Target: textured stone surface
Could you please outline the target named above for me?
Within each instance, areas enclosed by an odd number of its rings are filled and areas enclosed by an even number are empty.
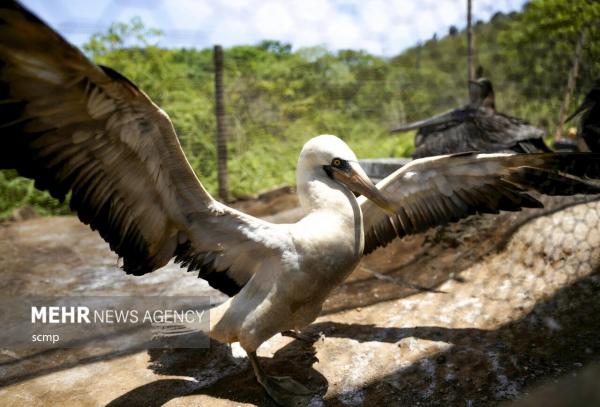
[[[600,359],[600,242],[599,202],[573,204],[572,199],[545,200],[548,210],[480,217],[396,242],[366,258],[357,271],[331,295],[320,318],[305,331],[313,338],[309,343],[277,335],[258,350],[267,371],[297,377],[318,393],[311,405],[440,405],[481,406],[522,398],[538,386],[578,372]],[[100,349],[59,350],[24,353],[5,349],[0,351],[0,399],[7,405],[200,405],[204,406],[273,405],[256,381],[240,348],[213,343],[210,350],[154,350],[132,353],[107,352]],[[129,277],[116,268],[116,259],[101,240],[71,217],[34,219],[0,226],[0,278],[3,295],[48,294],[211,294],[216,302],[223,298],[189,273],[172,266],[143,277]]]

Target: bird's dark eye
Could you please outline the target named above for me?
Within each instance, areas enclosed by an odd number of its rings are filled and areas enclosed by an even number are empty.
[[[340,167],[342,163],[341,159],[337,158],[334,158],[331,163],[332,166],[336,167]]]

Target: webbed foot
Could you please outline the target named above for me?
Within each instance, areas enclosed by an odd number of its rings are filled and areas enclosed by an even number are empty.
[[[264,372],[258,362],[256,352],[247,352],[257,380],[276,403],[284,407],[303,407],[309,404],[313,397],[313,392],[297,381],[289,377],[269,376]]]
[[[265,376],[258,380],[272,399],[278,404],[284,407],[304,407],[308,405],[313,397],[313,392],[297,381],[288,376]]]

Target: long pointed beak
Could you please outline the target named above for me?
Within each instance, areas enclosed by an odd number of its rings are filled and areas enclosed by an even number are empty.
[[[588,108],[592,104],[591,101],[584,101],[570,116],[565,119],[565,123],[568,122],[578,115],[583,111]]]
[[[391,202],[384,197],[376,186],[367,175],[357,162],[349,162],[349,167],[342,169],[332,167],[333,174],[333,178],[344,184],[352,191],[363,195],[370,200],[383,209],[391,213],[396,212]]]

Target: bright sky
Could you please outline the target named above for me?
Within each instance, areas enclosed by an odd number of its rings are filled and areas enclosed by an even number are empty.
[[[188,47],[205,48],[218,43],[226,47],[234,45],[255,44],[264,39],[272,39],[291,43],[295,49],[306,46],[323,45],[332,50],[345,48],[362,49],[378,55],[393,55],[417,43],[431,38],[435,32],[439,36],[445,35],[452,24],[462,29],[466,23],[466,0],[290,0],[286,1],[262,0],[96,0],[92,1],[70,0],[21,0],[33,11],[76,45],[81,45],[95,32],[104,32],[111,22],[120,21],[128,22],[134,16],[141,17],[146,26],[161,29],[164,33],[159,45],[170,47]],[[497,11],[507,12],[520,10],[526,0],[473,0],[473,21],[481,20],[486,21]]]

